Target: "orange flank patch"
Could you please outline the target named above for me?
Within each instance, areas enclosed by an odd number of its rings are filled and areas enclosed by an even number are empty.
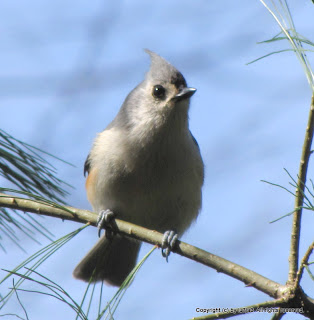
[[[93,204],[95,201],[96,192],[96,187],[98,172],[99,171],[95,169],[91,169],[86,180],[85,186],[86,188],[87,193],[87,197],[90,203]]]

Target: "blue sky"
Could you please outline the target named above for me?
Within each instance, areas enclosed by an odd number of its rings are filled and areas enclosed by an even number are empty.
[[[282,168],[286,169],[296,178],[311,96],[311,92],[301,67],[292,52],[274,55],[250,65],[246,63],[273,51],[288,48],[288,43],[256,44],[275,35],[280,31],[274,20],[258,0],[230,1],[162,1],[148,2],[141,0],[104,3],[100,1],[65,1],[43,2],[34,0],[17,5],[7,0],[0,3],[0,70],[1,128],[16,137],[73,163],[74,167],[52,160],[58,171],[58,176],[75,187],[67,199],[68,203],[76,207],[90,209],[84,189],[83,165],[96,133],[104,129],[118,111],[126,95],[141,81],[149,67],[149,58],[142,49],[148,48],[163,56],[183,73],[189,85],[198,89],[193,97],[190,112],[190,128],[199,143],[206,168],[202,211],[196,223],[185,233],[182,240],[242,265],[281,283],[287,280],[291,217],[273,224],[269,222],[293,210],[293,197],[283,190],[261,182],[265,180],[289,187],[289,178]],[[116,319],[186,319],[201,315],[194,309],[244,306],[268,300],[267,296],[207,267],[173,254],[167,264],[157,249],[137,276],[136,280],[125,296],[116,314]],[[87,228],[38,270],[63,286],[79,301],[85,291],[85,284],[72,278],[72,269],[98,238],[95,228]],[[32,319],[67,319],[75,318],[73,312],[58,301],[25,293],[22,297]],[[295,0],[289,2],[297,30],[309,39],[314,40],[313,23],[314,5],[310,0],[301,2]],[[20,235],[27,252],[22,252],[6,241],[7,254],[0,253],[7,269],[14,267],[41,247]],[[302,226],[301,257],[313,239],[313,214],[305,211]],[[58,238],[77,228],[78,224],[45,218],[44,223]],[[314,297],[313,282],[305,275],[302,284],[309,295]],[[5,311],[23,313],[16,301],[12,300]],[[103,293],[104,301],[110,300],[116,289],[107,287]],[[140,253],[141,258],[152,246],[144,244]],[[269,319],[269,314],[257,314],[253,319]],[[43,245],[48,241],[38,236]],[[310,166],[309,179],[314,175]],[[293,314],[286,319],[297,319]],[[1,186],[6,182],[0,179]]]

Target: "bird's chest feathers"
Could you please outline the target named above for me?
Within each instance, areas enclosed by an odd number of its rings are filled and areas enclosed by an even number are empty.
[[[125,158],[124,169],[126,182],[137,185],[144,188],[146,191],[146,188],[162,188],[167,185],[175,184],[185,177],[190,168],[189,157],[190,157],[186,143],[182,137],[169,136],[167,137],[160,137],[151,137],[149,143],[144,143],[145,139],[140,141],[138,144],[134,143],[132,145],[127,152],[129,156]]]
[[[125,199],[124,203],[131,204],[135,199],[150,202],[159,202],[166,199],[175,199],[185,197],[200,179],[196,174],[195,165],[195,156],[193,153],[194,143],[189,132],[188,128],[173,125],[168,127],[163,127],[160,132],[156,127],[150,131],[145,123],[146,131],[137,126],[137,131],[128,132],[122,135],[120,131],[117,135],[115,130],[105,131],[96,144],[95,154],[98,155],[98,162],[101,169],[99,173],[97,192],[101,195],[105,195],[106,202],[117,202],[113,199]],[[98,148],[103,152],[98,152]],[[123,201],[118,201],[122,205]]]

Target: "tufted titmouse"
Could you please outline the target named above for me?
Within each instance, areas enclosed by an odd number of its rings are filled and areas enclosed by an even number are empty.
[[[201,192],[204,176],[204,167],[197,142],[189,131],[188,120],[189,98],[195,93],[196,89],[188,87],[182,74],[164,59],[151,51],[145,50],[151,56],[151,67],[144,80],[128,95],[115,119],[96,138],[85,163],[84,172],[89,174],[86,181],[87,196],[95,212],[113,212],[117,218],[164,233],[168,230],[174,230],[180,235],[186,230],[197,216],[201,206]],[[76,267],[73,273],[74,277],[86,281],[104,281],[112,285],[120,286],[135,265],[141,242],[119,235],[109,237],[103,234],[96,244]]]

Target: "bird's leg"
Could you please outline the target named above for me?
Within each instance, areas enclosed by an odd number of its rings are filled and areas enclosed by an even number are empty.
[[[110,239],[113,238],[113,237],[115,233],[113,229],[113,222],[115,215],[110,209],[106,209],[108,210],[101,210],[99,213],[97,221],[98,233],[99,238],[100,236],[102,228],[103,229],[105,229],[105,234],[106,238]]]
[[[162,249],[162,256],[165,257],[167,262],[168,262],[168,258],[175,245],[177,241],[178,237],[177,233],[174,232],[176,231],[170,230],[169,230],[164,233],[164,234],[161,247]]]

